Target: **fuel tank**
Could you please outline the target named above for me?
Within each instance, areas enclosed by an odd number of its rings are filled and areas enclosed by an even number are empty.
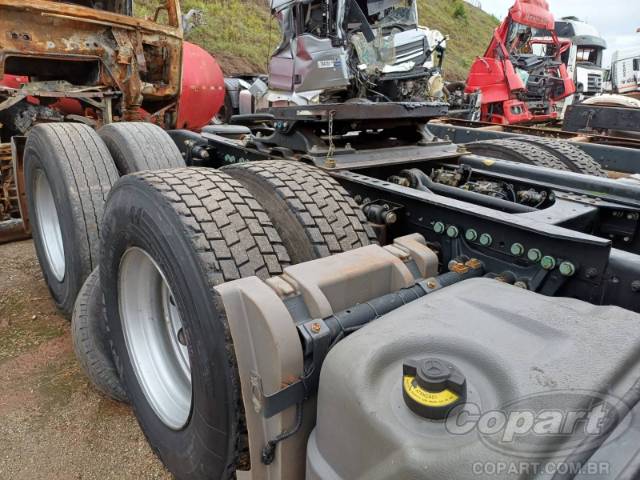
[[[199,46],[185,41],[183,48],[183,67],[181,93],[178,103],[177,121],[176,128],[180,129],[197,130],[208,124],[224,103],[225,90],[223,73],[215,58]]]
[[[572,299],[547,297],[488,279],[471,279],[440,290],[384,315],[337,344],[328,354],[322,368],[318,400],[316,428],[310,436],[307,449],[307,479],[387,479],[548,478],[568,468],[583,468],[593,451],[619,446],[638,429],[631,424],[634,416],[617,409],[625,405],[640,376],[640,315],[619,308],[595,306]],[[618,416],[618,430],[606,437],[604,413]],[[613,479],[628,462],[605,465]]]

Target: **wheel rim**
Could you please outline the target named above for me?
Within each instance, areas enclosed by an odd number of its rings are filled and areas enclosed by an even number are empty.
[[[127,250],[121,259],[118,284],[120,313],[127,350],[136,376],[147,400],[156,414],[167,427],[176,430],[182,428],[187,423],[191,410],[192,399],[191,374],[186,335],[172,292],[161,269],[148,253],[139,248],[135,247]]]
[[[62,282],[65,276],[66,264],[62,234],[59,218],[50,184],[43,170],[37,170],[34,185],[34,200],[37,229],[44,249],[45,255],[49,269],[58,281]]]

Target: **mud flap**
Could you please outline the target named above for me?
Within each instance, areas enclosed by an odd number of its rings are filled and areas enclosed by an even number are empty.
[[[422,279],[437,275],[438,257],[426,245],[420,234],[395,239],[395,244],[385,247],[371,245],[340,254],[285,268],[283,275],[263,281],[254,276],[223,284],[215,288],[221,298],[232,337],[239,372],[248,433],[251,459],[251,471],[237,473],[239,479],[272,478],[281,480],[304,478],[307,439],[315,423],[315,393],[295,387],[305,375],[305,347],[300,338],[301,327],[320,336],[323,327],[312,319],[324,318],[344,309],[399,290],[414,286]],[[265,448],[280,437],[270,462],[265,462]],[[283,396],[273,403],[279,393]]]

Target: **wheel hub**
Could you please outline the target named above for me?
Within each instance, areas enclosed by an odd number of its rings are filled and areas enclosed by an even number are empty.
[[[148,402],[156,414],[166,426],[177,431],[187,423],[191,412],[192,398],[191,373],[188,346],[188,335],[184,328],[176,302],[164,274],[158,265],[147,252],[137,247],[127,249],[121,260],[118,283],[121,321],[127,349],[134,372]]]
[[[50,270],[56,279],[60,282],[64,280],[66,268],[66,264],[64,248],[59,218],[50,184],[43,170],[38,170],[35,177],[34,188],[34,199],[36,222],[39,235],[44,248],[45,257]]]

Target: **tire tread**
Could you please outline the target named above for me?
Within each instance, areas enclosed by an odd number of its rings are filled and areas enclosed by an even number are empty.
[[[514,139],[494,139],[475,142],[465,145],[467,149],[474,153],[481,155],[492,155],[485,150],[494,151],[503,155],[509,155],[511,158],[500,156],[500,158],[527,164],[560,170],[568,171],[570,169],[554,155],[538,146],[517,141]]]
[[[556,139],[537,137],[524,136],[514,138],[515,141],[535,145],[553,155],[566,165],[572,171],[585,174],[602,177],[607,177],[605,170],[593,158],[593,157],[582,150],[578,147],[568,142]]]
[[[118,169],[123,175],[144,170],[155,170],[171,168],[182,168],[186,166],[183,158],[173,140],[157,125],[146,122],[124,122],[111,124],[101,128],[98,133],[107,145],[113,156]]]
[[[251,162],[227,167],[222,169],[242,183],[245,175],[257,176],[270,187],[294,214],[305,231],[308,238],[317,257],[325,257],[378,242],[375,234],[368,224],[360,208],[342,186],[334,179],[319,168],[304,163],[286,160],[269,161]],[[243,184],[251,190],[248,183]]]

